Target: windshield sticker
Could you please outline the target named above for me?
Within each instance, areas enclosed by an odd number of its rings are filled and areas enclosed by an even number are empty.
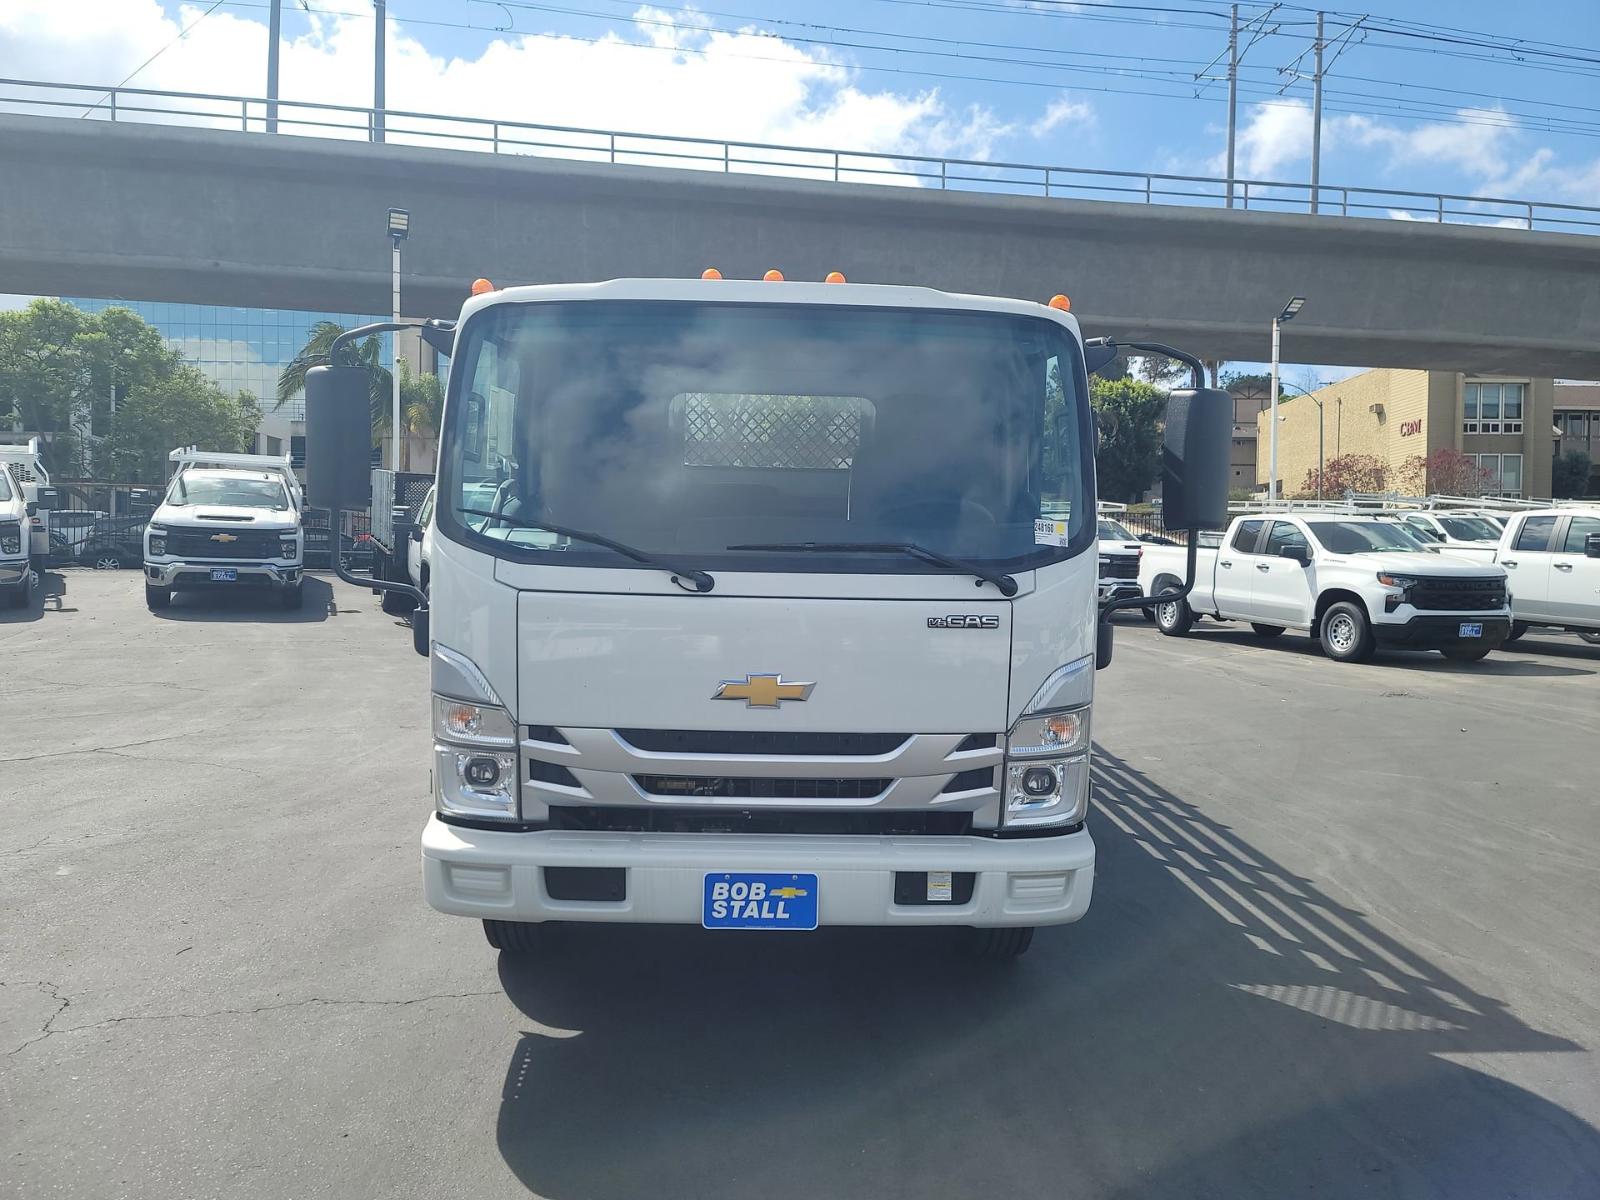
[[[1068,522],[1039,519],[1035,521],[1034,544],[1057,547],[1066,547],[1069,543]]]

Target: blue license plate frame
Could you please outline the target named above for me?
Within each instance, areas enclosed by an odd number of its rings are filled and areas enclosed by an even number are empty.
[[[703,880],[702,927],[709,929],[731,929],[812,931],[818,927],[819,901],[818,877],[815,873],[722,871],[705,873]]]
[[[210,573],[210,581],[215,582],[236,582],[238,577],[237,568],[211,568]]]
[[[1483,624],[1479,622],[1464,622],[1459,625],[1458,634],[1459,638],[1481,638],[1483,634]]]

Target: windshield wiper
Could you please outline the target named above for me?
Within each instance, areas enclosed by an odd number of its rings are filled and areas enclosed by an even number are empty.
[[[520,528],[541,531],[608,548],[634,561],[668,572],[676,584],[685,590],[700,593],[710,592],[715,586],[715,579],[705,571],[684,567],[606,536],[549,523],[528,520],[486,510],[458,509],[461,514],[479,516]],[[685,586],[684,579],[689,580],[694,586]]]
[[[738,544],[725,547],[729,551],[835,553],[903,553],[934,564],[973,575],[979,587],[986,582],[992,584],[1006,597],[1013,597],[1019,589],[1013,576],[991,570],[965,560],[952,557],[911,542],[842,542],[838,543],[816,542],[795,543]]]

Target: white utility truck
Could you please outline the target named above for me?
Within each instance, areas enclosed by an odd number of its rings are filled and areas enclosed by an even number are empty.
[[[422,336],[451,353],[429,552],[429,594],[413,615],[414,643],[431,661],[434,811],[421,838],[426,899],[442,912],[483,919],[490,944],[508,952],[533,950],[538,922],[647,922],[793,931],[835,925],[972,927],[977,948],[992,957],[1021,954],[1037,926],[1076,921],[1089,907],[1096,852],[1088,828],[1094,667],[1110,658],[1110,628],[1097,605],[1094,439],[1086,372],[1108,363],[1117,346],[1083,340],[1064,297],[1046,305],[907,287],[702,279],[513,288],[474,295],[456,323],[428,322]],[[306,378],[310,500],[338,509],[363,505],[368,383],[359,365],[315,367]],[[1169,406],[1164,489],[1171,523],[1221,519],[1232,403],[1218,391],[1176,391]]]
[[[1521,637],[1530,626],[1558,628],[1579,634],[1592,643],[1600,638],[1600,504],[1579,504],[1515,513],[1510,518],[1494,559],[1509,576],[1513,623],[1509,641]]]
[[[1199,549],[1196,583],[1186,597],[1176,595],[1185,577],[1182,548],[1148,546],[1141,569],[1141,583],[1150,594],[1175,593],[1155,608],[1156,623],[1163,633],[1177,637],[1188,633],[1199,616],[1248,622],[1258,635],[1271,638],[1293,628],[1318,638],[1327,657],[1350,663],[1368,659],[1377,647],[1438,651],[1454,661],[1477,661],[1505,641],[1511,631],[1505,571],[1493,564],[1452,557],[1426,548],[1398,522],[1384,517],[1333,511],[1265,512],[1235,517],[1217,548]]]
[[[11,608],[23,608],[29,606],[38,577],[30,552],[30,523],[37,507],[36,502],[25,500],[22,489],[9,470],[0,465],[0,595]]]
[[[302,490],[288,457],[212,452],[190,447],[173,450],[168,456],[176,471],[161,502],[144,531],[144,564],[146,604],[152,611],[167,608],[175,590],[270,589],[285,610],[300,607],[303,595],[304,543]]]
[[[20,497],[27,510],[24,525],[27,531],[27,545],[25,549],[36,571],[42,568],[50,555],[50,511],[41,493],[50,493],[50,476],[44,461],[41,440],[35,435],[20,442],[0,442],[0,470],[9,474],[12,488]]]

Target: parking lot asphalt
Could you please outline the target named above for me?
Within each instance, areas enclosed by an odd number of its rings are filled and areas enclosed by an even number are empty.
[[[136,572],[53,574],[43,606],[0,616],[0,1192],[21,1197],[757,1197],[1526,1197],[1600,1197],[1600,647],[1537,635],[1472,667],[1418,654],[1341,667],[1292,635],[1270,643],[1204,622],[1189,639],[1165,639],[1137,618],[1119,625],[1115,662],[1098,677],[1094,906],[1081,924],[1043,931],[1020,963],[987,970],[953,953],[944,934],[837,930],[801,937],[602,927],[562,930],[535,964],[498,961],[473,923],[432,913],[421,899],[417,836],[428,808],[426,664],[369,593],[314,577],[298,614],[223,598],[147,613]]]

